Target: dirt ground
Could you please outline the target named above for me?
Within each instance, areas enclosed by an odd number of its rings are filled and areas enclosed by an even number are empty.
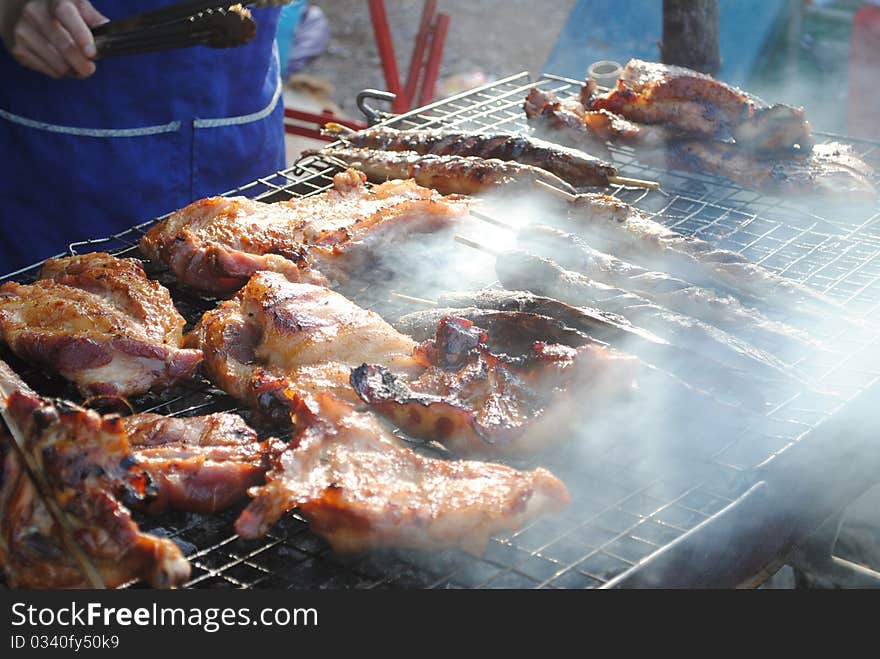
[[[450,25],[439,79],[478,73],[489,80],[525,70],[539,73],[573,5],[574,0],[551,0],[539,3],[528,0],[438,0],[437,11],[450,15]],[[356,113],[354,101],[357,92],[368,87],[386,89],[367,4],[364,0],[330,0],[313,3],[324,11],[330,21],[331,41],[326,53],[308,65],[303,72],[326,80],[335,86],[332,99],[347,112]],[[411,52],[423,5],[422,0],[389,0],[385,3],[401,77],[405,82]],[[438,83],[438,91],[442,94],[444,87]]]

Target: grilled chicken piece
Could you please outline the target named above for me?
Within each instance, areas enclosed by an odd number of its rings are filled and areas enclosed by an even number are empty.
[[[446,130],[400,130],[384,127],[378,127],[356,132],[336,124],[330,124],[329,132],[340,137],[346,143],[354,147],[391,151],[411,151],[424,155],[431,154],[441,156],[466,156],[516,162],[520,164],[536,167],[552,173],[574,186],[607,186],[609,177],[617,176],[617,170],[614,166],[578,149],[567,148],[535,138],[512,133],[493,133],[487,134]]]
[[[272,452],[280,450],[281,441],[270,439],[260,443],[255,432],[236,414],[218,413],[200,417],[179,418],[143,413],[123,418],[123,423],[135,460],[151,477],[156,493],[143,508],[153,515],[169,509],[208,513],[224,509],[244,498],[248,488],[261,483]]]
[[[639,360],[594,343],[577,349],[557,344],[535,343],[527,356],[516,358],[493,354],[486,345],[488,338],[486,331],[461,318],[446,317],[438,324],[435,337],[419,346],[416,354],[427,368],[418,379],[410,381],[396,376],[381,366],[365,364],[352,372],[352,385],[371,408],[390,418],[397,427],[412,435],[438,441],[458,455],[511,455],[535,453],[574,435],[574,430],[607,402],[633,392]],[[578,399],[578,412],[572,413],[570,400]]]
[[[188,579],[190,566],[172,540],[151,536],[140,531],[123,503],[138,503],[150,494],[149,477],[137,464],[130,453],[123,422],[117,416],[106,416],[61,401],[51,402],[31,394],[15,391],[8,397],[8,410],[23,433],[24,449],[42,469],[51,496],[69,522],[74,540],[108,587],[114,587],[134,579],[143,579],[155,587],[171,587]],[[1,470],[0,475],[0,561],[10,586],[26,588],[76,588],[92,586],[64,542],[61,530],[45,505],[4,428],[0,441]]]
[[[529,225],[520,230],[517,237],[519,246],[541,256],[553,259],[563,267],[580,273],[606,284],[637,293],[670,310],[693,317],[747,339],[773,352],[786,348],[799,347],[814,350],[820,347],[804,333],[789,325],[769,319],[759,310],[748,307],[732,296],[718,294],[714,290],[697,286],[663,272],[650,271],[608,254],[594,249],[578,236],[542,225]]]
[[[532,87],[527,95],[524,106],[525,112],[530,122],[540,134],[571,147],[589,149],[594,145],[609,142],[649,148],[655,148],[666,143],[669,137],[668,131],[664,127],[639,124],[604,109],[588,110],[577,100],[561,100],[551,92]]]
[[[408,233],[429,232],[446,226],[466,212],[466,202],[446,198],[411,181],[392,181],[369,189],[364,173],[349,170],[335,175],[333,188],[318,195],[270,204],[266,204],[241,197],[215,197],[197,201],[173,214],[150,230],[141,240],[140,248],[150,259],[166,264],[179,280],[196,289],[213,293],[228,294],[243,286],[253,273],[264,270],[282,273],[290,280],[325,285],[331,280],[344,280],[374,253]]]
[[[707,137],[727,133],[753,114],[754,101],[746,92],[722,83],[707,75],[682,67],[631,59],[621,74],[616,87],[610,93],[593,98],[587,110],[606,110],[638,123],[665,126],[681,134]]]
[[[605,110],[637,123],[664,127],[668,137],[733,137],[750,152],[767,154],[795,149],[807,154],[813,145],[812,131],[803,109],[781,104],[771,106],[741,90],[716,80],[710,76],[687,68],[634,59],[626,65],[615,89],[603,95],[596,95],[595,83],[586,85],[579,96],[586,111]]]
[[[175,309],[168,290],[147,277],[140,262],[134,259],[119,259],[103,252],[46,261],[38,282],[26,285],[10,282],[0,287],[0,337],[18,356],[39,366],[58,373],[78,386],[83,395],[102,394],[126,396],[143,393],[155,387],[169,385],[193,375],[201,361],[201,351],[182,349],[182,330],[186,322]]]
[[[334,147],[306,153],[341,162],[362,170],[371,180],[412,179],[420,185],[435,189],[444,194],[461,194],[474,195],[498,190],[517,189],[534,192],[536,182],[540,181],[572,193],[573,187],[557,176],[540,168],[508,161],[449,155],[442,156],[430,154],[422,155],[413,151],[383,151],[367,149]]]
[[[372,416],[360,412],[329,394],[318,394],[297,408],[298,432],[289,449],[280,455],[273,470],[267,474],[267,485],[252,490],[253,501],[236,522],[236,531],[244,538],[263,537],[282,514],[296,507],[310,523],[313,532],[325,538],[336,552],[357,552],[379,547],[400,547],[432,550],[459,547],[476,554],[482,553],[490,537],[499,532],[516,530],[541,514],[560,511],[570,502],[565,486],[547,470],[519,471],[506,466],[470,461],[449,461],[425,457],[399,444]]]
[[[357,403],[358,399],[349,383],[349,370],[367,360],[382,363],[395,370],[409,371],[420,368],[412,357],[414,341],[398,332],[374,313],[360,308],[340,294],[315,285],[290,282],[279,273],[259,272],[231,299],[205,314],[187,340],[200,346],[205,354],[205,371],[212,382],[234,397],[282,421],[289,416],[289,393],[294,391],[304,394],[327,391],[348,402]]]
[[[849,146],[834,142],[814,146],[811,153],[779,153],[765,157],[757,156],[735,144],[718,142],[685,141],[672,144],[670,154],[678,166],[697,171],[709,171],[728,178],[741,184],[771,194],[798,198],[818,195],[843,201],[875,201],[878,192],[870,179],[874,171],[856,155]]]

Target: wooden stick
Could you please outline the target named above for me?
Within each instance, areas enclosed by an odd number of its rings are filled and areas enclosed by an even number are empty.
[[[657,190],[661,188],[659,182],[618,176],[609,176],[608,178],[609,182],[613,184],[639,188]]]
[[[500,252],[491,248],[481,244],[459,235],[454,236],[455,241],[472,248],[478,250],[485,252],[494,256],[497,256]]]
[[[347,127],[337,122],[330,121],[325,123],[322,130],[328,133],[335,135],[347,135],[355,132],[354,130]]]
[[[430,307],[434,307],[438,306],[437,302],[423,298],[407,295],[392,291],[390,294],[393,297],[406,301],[424,305]]]
[[[359,162],[353,162],[349,163],[332,155],[319,152],[317,152],[313,155],[317,155],[328,162],[336,165],[345,170],[350,168],[360,170],[363,168],[363,163]]]
[[[549,184],[544,181],[536,180],[535,183],[540,186],[553,193],[565,199],[570,202],[574,202],[578,199],[578,195],[573,194]]]
[[[470,215],[480,220],[512,232],[516,232],[516,229],[507,223],[480,212],[471,210]]]

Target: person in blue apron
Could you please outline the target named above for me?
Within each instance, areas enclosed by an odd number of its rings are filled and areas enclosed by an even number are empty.
[[[85,1],[32,0],[24,18],[6,18],[3,26],[5,49],[0,48],[0,276],[67,250],[70,243],[109,236],[181,207],[198,198],[225,192],[285,167],[282,92],[275,35],[279,9],[252,10],[258,26],[256,37],[244,46],[222,50],[199,47],[89,61],[90,50],[82,44],[61,53],[35,30],[25,31],[26,46],[15,49],[14,24],[58,11],[54,27],[77,24],[66,11],[77,10],[76,20],[94,25],[166,6],[171,0]],[[67,67],[56,80],[53,68]],[[9,4],[25,5],[17,0],[2,0]],[[38,59],[41,46],[46,58]]]

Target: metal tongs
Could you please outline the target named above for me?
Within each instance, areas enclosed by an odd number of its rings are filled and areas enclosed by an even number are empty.
[[[257,0],[240,4],[205,0],[189,0],[169,5],[160,9],[103,24],[92,29],[98,58],[102,58],[190,47],[199,45],[215,48],[227,48],[245,44],[255,36],[257,25],[244,5],[262,7],[288,4],[292,0]]]
[[[105,584],[97,568],[84,550],[76,541],[73,526],[56,499],[36,456],[29,452],[23,430],[8,409],[8,399],[13,392],[18,391],[27,395],[36,395],[3,360],[0,360],[0,414],[12,438],[11,444],[36,491],[59,530],[60,538],[65,549],[76,561],[87,583],[93,588],[103,589]]]

